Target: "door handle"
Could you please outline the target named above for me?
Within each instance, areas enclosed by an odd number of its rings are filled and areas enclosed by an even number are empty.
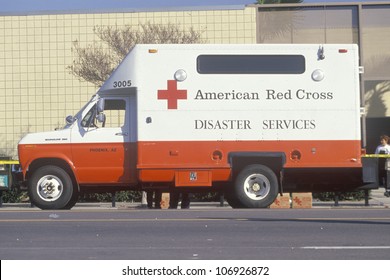
[[[122,133],[117,133],[114,135],[119,136],[128,136],[128,133],[124,132]]]

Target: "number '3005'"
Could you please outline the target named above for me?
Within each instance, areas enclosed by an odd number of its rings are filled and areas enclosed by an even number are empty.
[[[113,83],[113,87],[115,88],[130,87],[132,85],[131,80],[126,80],[122,81],[114,81]]]

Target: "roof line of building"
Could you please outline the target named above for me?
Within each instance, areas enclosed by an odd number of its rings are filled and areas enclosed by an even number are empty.
[[[221,10],[241,10],[245,9],[246,5],[221,5],[217,6],[186,6],[180,7],[176,6],[172,7],[150,8],[125,8],[103,9],[79,10],[50,10],[30,11],[0,12],[0,16],[23,16],[46,15],[53,15],[76,14],[90,14],[123,13],[129,13],[152,12],[159,12],[192,11],[198,11]]]
[[[389,0],[384,0],[372,1],[374,0],[367,1],[335,2],[326,2],[326,0],[323,1],[325,2],[308,2],[300,3],[278,4],[268,4],[264,5],[258,4],[249,4],[245,6],[251,7],[266,8],[264,9],[271,8],[285,8],[294,7],[292,8],[301,7],[324,7],[352,6],[359,6],[357,5],[366,6],[367,6],[389,5]]]
[[[97,14],[120,13],[130,13],[153,12],[164,12],[187,11],[199,11],[222,10],[242,10],[246,7],[271,8],[307,7],[311,7],[352,6],[356,5],[367,6],[388,5],[390,1],[382,0],[367,2],[364,1],[360,2],[327,2],[323,2],[290,4],[273,4],[261,5],[257,4],[237,5],[227,5],[205,6],[178,6],[154,8],[115,8],[111,9],[69,10],[50,10],[28,11],[14,11],[0,12],[0,16],[25,16],[48,15],[84,14]]]

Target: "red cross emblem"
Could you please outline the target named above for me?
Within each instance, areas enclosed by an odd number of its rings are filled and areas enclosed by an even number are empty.
[[[175,80],[168,80],[167,83],[167,89],[165,90],[158,90],[158,98],[159,100],[164,99],[166,99],[168,104],[168,109],[177,109],[178,105],[178,100],[181,99],[187,99],[187,90],[178,90],[177,87],[177,81]]]

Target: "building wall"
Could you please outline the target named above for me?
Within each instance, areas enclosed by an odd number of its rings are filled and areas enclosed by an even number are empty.
[[[361,77],[363,81],[362,88],[365,99],[366,117],[390,117],[390,3],[368,2],[342,4],[332,3],[323,4],[289,5],[257,6],[257,25],[258,43],[312,43],[316,44],[333,43],[352,43],[359,44],[361,64],[364,68],[364,73]]]
[[[190,27],[202,33],[202,38],[208,43],[256,43],[256,9],[251,7],[241,9],[225,10],[199,10],[148,12],[100,13],[33,15],[10,16],[4,15],[0,16],[0,155],[17,158],[17,143],[25,133],[51,130],[63,126],[67,115],[75,114],[97,89],[94,85],[80,80],[71,75],[67,67],[71,65],[74,58],[72,51],[72,42],[78,40],[81,45],[85,46],[99,41],[92,30],[97,26],[119,26],[131,25],[137,27],[140,23],[169,24],[179,24],[184,30]]]

